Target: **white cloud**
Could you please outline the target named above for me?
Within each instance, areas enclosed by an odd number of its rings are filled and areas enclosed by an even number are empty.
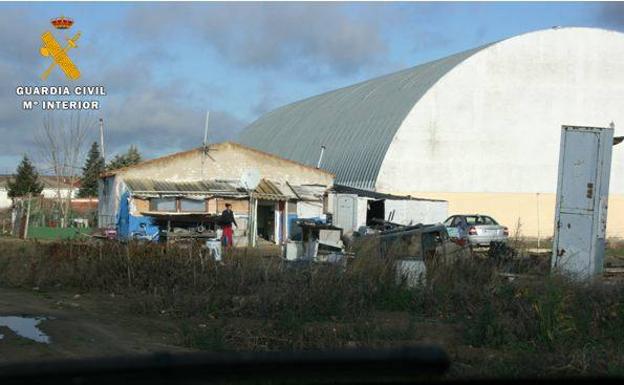
[[[211,47],[230,63],[247,68],[257,69],[290,70],[299,74],[313,77],[322,74],[348,74],[371,65],[385,62],[388,51],[388,46],[382,35],[380,24],[381,16],[372,12],[359,12],[344,5],[332,4],[287,4],[273,5],[251,4],[170,6],[160,5],[148,8],[136,8],[131,11],[126,26],[140,38],[151,41],[156,36],[189,36]],[[179,20],[168,24],[166,20]]]

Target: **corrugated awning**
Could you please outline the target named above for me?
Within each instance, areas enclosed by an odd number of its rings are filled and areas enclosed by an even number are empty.
[[[323,185],[289,185],[289,186],[299,199],[307,201],[317,201],[322,200],[324,195],[328,188],[327,186]]]
[[[356,188],[350,186],[335,184],[332,189],[335,193],[344,194],[354,194],[360,197],[364,197],[373,199],[378,200],[386,199],[391,200],[411,200],[422,201],[441,202],[445,202],[445,200],[433,199],[422,198],[412,197],[411,195],[403,196],[389,194],[377,192],[369,190]]]
[[[296,195],[292,191],[287,185],[278,186],[279,184],[266,179],[262,179],[254,191],[253,196],[259,199],[274,200],[284,200],[297,199]]]
[[[213,180],[207,181],[184,181],[180,182],[145,179],[140,179],[128,179],[124,180],[129,190],[135,195],[158,196],[182,196],[189,195],[212,196],[247,196],[247,192],[239,183],[232,181]]]
[[[204,181],[178,182],[136,178],[134,179],[127,179],[124,181],[133,196],[152,197],[161,197],[165,196],[176,197],[180,197],[189,196],[198,198],[203,197],[231,197],[242,198],[249,197],[249,192],[237,181],[211,180]],[[271,200],[312,200],[313,198],[308,194],[304,194],[305,198],[299,196],[288,183],[284,183],[273,181],[263,178],[253,192],[253,196],[258,199]]]

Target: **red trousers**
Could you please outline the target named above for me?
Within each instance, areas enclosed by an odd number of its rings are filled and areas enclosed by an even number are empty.
[[[229,225],[223,225],[222,244],[225,246],[233,246],[233,229],[231,224]]]

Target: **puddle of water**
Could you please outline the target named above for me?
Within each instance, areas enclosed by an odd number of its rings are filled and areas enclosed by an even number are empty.
[[[0,326],[4,326],[7,327],[19,336],[41,343],[49,344],[51,342],[49,337],[37,327],[41,322],[46,320],[46,317],[37,317],[15,316],[0,316]],[[4,335],[0,334],[0,339],[4,339]]]

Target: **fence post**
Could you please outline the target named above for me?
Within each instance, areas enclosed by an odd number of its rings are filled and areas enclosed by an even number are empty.
[[[131,264],[130,249],[130,245],[128,242],[126,245],[127,273],[128,285],[129,289],[132,285],[131,270]]]
[[[24,239],[27,239],[28,235],[29,219],[31,207],[31,203],[32,193],[29,193],[28,196],[28,200],[26,218],[25,222],[24,235]]]

